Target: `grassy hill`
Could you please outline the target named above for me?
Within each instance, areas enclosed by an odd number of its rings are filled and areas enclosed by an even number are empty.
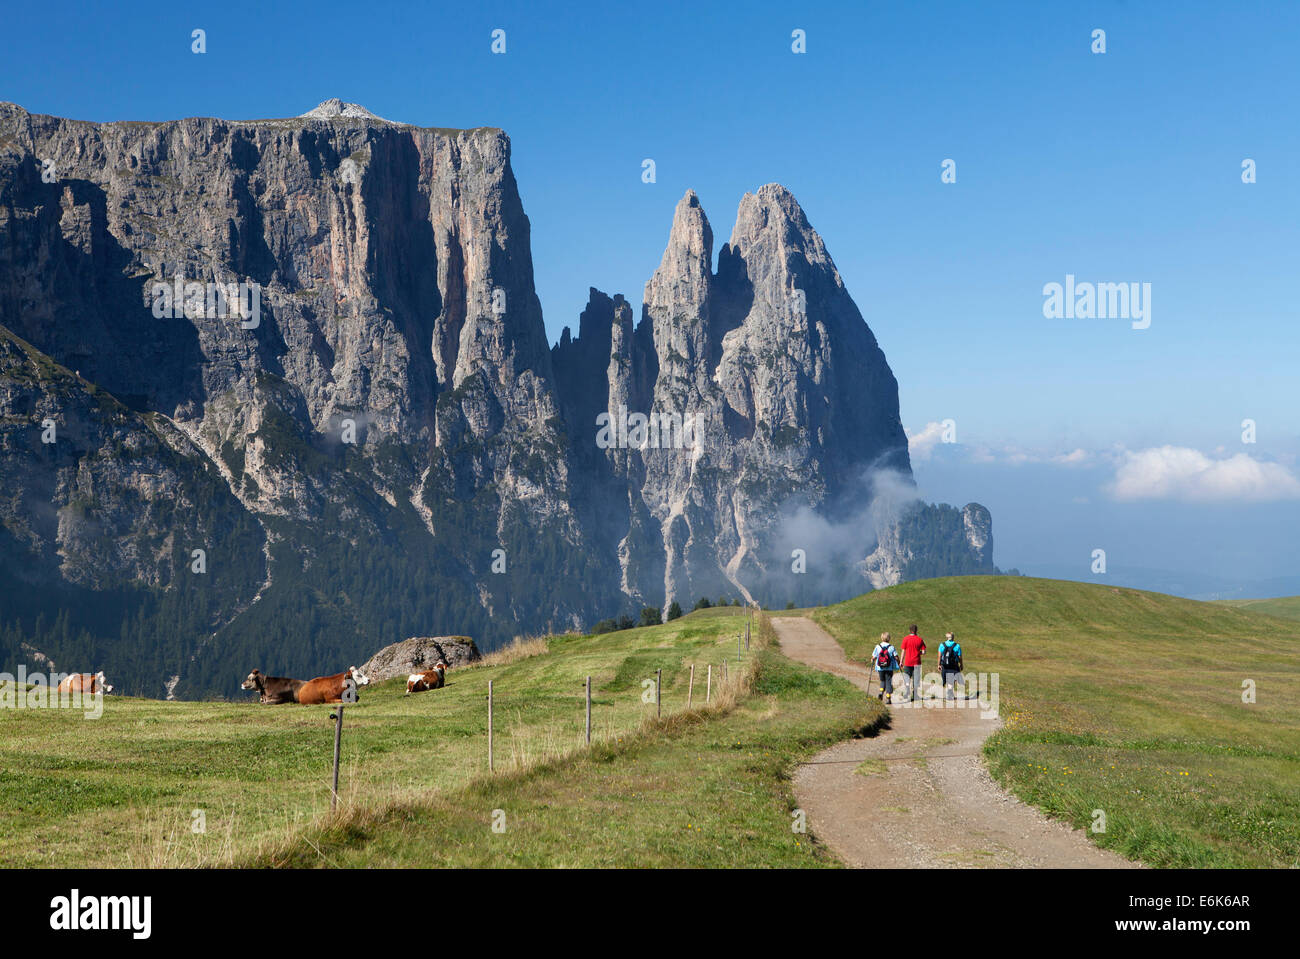
[[[865,661],[882,630],[890,630],[898,641],[915,621],[930,648],[928,666],[945,631],[954,631],[965,649],[967,670],[998,674],[1003,726],[985,746],[994,776],[1025,799],[1081,828],[1091,828],[1095,809],[1105,812],[1106,832],[1092,834],[1096,843],[1157,866],[1300,866],[1300,624],[1242,609],[1109,586],[1014,577],[962,577],[907,583],[811,613],[841,643],[850,657]],[[1254,684],[1256,702],[1243,703],[1243,682]]]
[[[594,636],[552,637],[536,654],[451,672],[445,689],[405,698],[402,678],[363,689],[360,703],[345,710],[339,818],[328,818],[333,725],[329,708],[218,702],[169,702],[109,696],[97,721],[70,710],[0,709],[0,866],[314,864],[506,865],[511,864],[832,865],[825,850],[790,830],[789,774],[797,761],[871,721],[880,712],[843,681],[787,663],[765,646],[766,630],[756,631],[751,652],[737,665],[736,637],[746,618],[740,609],[703,610],[665,625]],[[487,775],[487,680],[494,680],[496,774]],[[641,695],[658,668],[663,670],[663,721]],[[584,748],[584,677],[593,681],[593,748]],[[693,711],[685,711],[690,664],[697,664]],[[492,809],[506,809],[507,832],[492,833]],[[703,710],[708,663],[714,666],[712,706]],[[194,810],[203,810],[207,832],[191,832]],[[723,659],[730,659],[727,684],[718,676]],[[736,836],[754,839],[737,852]]]
[[[1222,605],[1226,605],[1252,612],[1283,618],[1300,620],[1300,596],[1264,599],[1218,600]]]
[[[882,709],[843,680],[790,662],[773,649],[770,627],[758,617],[751,652],[738,663],[735,642],[746,614],[731,608],[700,611],[665,625],[594,636],[558,636],[485,665],[451,672],[447,689],[406,698],[401,679],[369,687],[345,714],[340,815],[329,817],[330,708],[108,698],[98,721],[68,710],[0,710],[0,865],[89,865],[832,866],[836,862],[816,840],[791,830],[791,775],[798,762],[880,720]],[[934,649],[945,630],[954,629],[966,649],[968,671],[998,673],[1002,726],[985,748],[994,775],[1026,800],[1085,829],[1104,810],[1107,830],[1096,842],[1156,866],[1300,865],[1300,623],[1233,607],[1098,585],[1012,577],[977,576],[914,582],[809,612],[862,661],[884,628],[899,637],[916,621]],[[494,680],[496,774],[486,772],[486,685]],[[595,744],[583,745],[583,678],[593,676]],[[643,683],[663,669],[663,719],[642,699]],[[708,663],[715,666],[714,703],[701,710]],[[697,664],[694,710],[685,709],[690,664]],[[191,832],[193,810],[203,810],[207,832]],[[731,679],[720,690],[717,672],[726,657]],[[1244,680],[1254,683],[1256,702],[1242,702]]]

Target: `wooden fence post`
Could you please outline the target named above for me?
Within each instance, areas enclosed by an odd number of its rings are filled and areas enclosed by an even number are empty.
[[[489,680],[488,687],[488,755],[489,771],[493,772],[493,681]]]
[[[656,696],[657,716],[662,717],[661,699],[661,689],[662,669],[658,669],[656,677]]]
[[[340,757],[341,733],[343,721],[343,704],[338,704],[336,713],[331,715],[336,721],[333,756],[333,780],[331,798],[331,814],[335,813],[337,805]]]
[[[586,678],[586,742],[589,746],[591,742],[591,678],[588,674]]]
[[[688,688],[688,709],[692,708],[693,698],[693,684],[695,668],[694,663],[690,667],[690,674]]]

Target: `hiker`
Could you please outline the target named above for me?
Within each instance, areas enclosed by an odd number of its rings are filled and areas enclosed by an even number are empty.
[[[938,651],[938,662],[947,701],[955,699],[955,684],[963,682],[962,672],[963,668],[962,651],[960,644],[956,641],[954,633],[948,631],[945,635],[945,641],[940,644]]]
[[[880,641],[873,650],[872,659],[880,679],[881,689],[879,696],[886,705],[890,703],[893,690],[893,675],[898,666],[897,654],[891,642],[891,633],[883,632],[880,637]]]
[[[910,684],[909,701],[915,701],[920,684],[922,673],[922,657],[926,650],[925,642],[918,634],[918,626],[913,623],[909,635],[902,640],[903,666],[904,673],[908,675]]]

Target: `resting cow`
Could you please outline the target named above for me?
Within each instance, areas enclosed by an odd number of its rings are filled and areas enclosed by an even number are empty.
[[[442,688],[445,684],[445,675],[448,665],[440,660],[432,670],[410,674],[408,679],[406,695],[416,692]]]
[[[92,695],[111,692],[114,687],[106,684],[103,670],[94,674],[86,673],[69,674],[61,680],[57,688],[57,693],[62,694],[80,693]]]
[[[241,685],[244,690],[256,690],[260,695],[260,704],[280,704],[297,702],[297,692],[306,682],[302,680],[282,677],[268,677],[255,668]]]
[[[308,681],[297,690],[297,702],[304,704],[341,703],[347,681],[350,677],[358,687],[369,684],[370,680],[353,667],[349,667],[347,671],[336,675],[314,678]]]

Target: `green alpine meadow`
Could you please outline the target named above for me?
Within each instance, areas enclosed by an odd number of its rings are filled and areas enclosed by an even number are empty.
[[[1083,831],[1088,841],[1151,867],[1294,867],[1300,857],[1300,623],[1246,609],[1106,586],[1027,578],[977,576],[910,582],[828,607],[767,613],[734,607],[700,609],[662,625],[533,640],[448,673],[446,687],[408,696],[403,677],[361,688],[358,703],[344,705],[338,808],[330,812],[334,706],[264,706],[252,701],[170,702],[109,694],[99,720],[61,709],[0,709],[0,862],[14,866],[513,866],[834,867],[840,862],[811,829],[800,833],[792,778],[799,764],[838,741],[878,735],[888,724],[886,707],[841,678],[788,660],[774,638],[772,616],[806,615],[833,634],[851,661],[866,661],[881,632],[917,623],[923,636],[955,632],[966,651],[967,672],[996,675],[1000,727],[984,745],[983,756],[997,781],[1022,800]],[[493,685],[493,766],[488,771],[487,682]],[[586,677],[592,677],[592,743],[585,742]],[[1097,810],[1104,812],[1105,831],[1093,831]]]

